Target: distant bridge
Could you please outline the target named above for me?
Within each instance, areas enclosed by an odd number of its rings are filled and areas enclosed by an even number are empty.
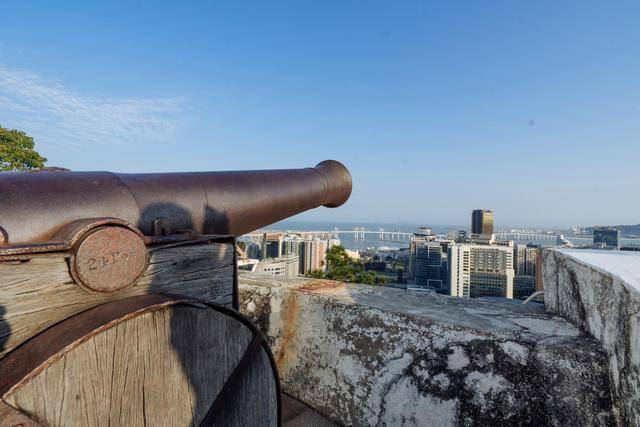
[[[382,227],[377,230],[368,230],[364,227],[360,226],[349,230],[341,230],[336,227],[332,230],[314,230],[310,231],[278,230],[258,231],[246,234],[242,236],[250,239],[257,243],[264,234],[289,233],[296,234],[305,237],[312,237],[324,239],[335,238],[340,238],[341,235],[353,235],[355,240],[365,240],[367,236],[376,235],[378,236],[379,241],[394,243],[408,243],[411,239],[414,233],[397,230],[386,230]],[[564,240],[579,246],[584,245],[591,245],[593,241],[593,236],[587,236],[565,235],[556,232],[548,233],[509,230],[500,230],[494,233],[495,238],[499,240],[511,240],[523,242],[541,242],[545,241],[552,242],[559,244]],[[640,246],[640,239],[622,238],[623,244]],[[445,234],[436,234],[436,238],[445,238]]]
[[[341,230],[337,228],[330,230],[295,231],[291,230],[270,230],[265,233],[294,233],[303,236],[322,238],[327,239],[332,237],[337,238],[341,235],[353,235],[355,240],[364,240],[367,235],[377,235],[380,240],[394,242],[406,242],[410,240],[414,233],[397,230],[386,230],[382,227],[377,230],[368,230],[364,227],[355,227],[351,230]],[[502,230],[494,233],[496,238],[502,240],[515,240],[524,241],[528,240],[543,241],[556,241],[560,235],[558,234],[512,231]],[[565,236],[568,240],[577,241],[592,241],[592,237],[585,237]],[[260,237],[266,232],[255,232],[244,235],[248,237]],[[437,237],[444,237],[444,235],[437,235]]]
[[[366,230],[365,227],[356,227],[352,230],[341,230],[337,228],[329,231],[325,230],[300,231],[286,230],[272,230],[261,232],[254,232],[243,235],[243,237],[250,237],[248,238],[260,237],[265,233],[294,233],[303,236],[314,237],[326,239],[332,238],[339,238],[340,235],[353,235],[355,240],[365,240],[367,235],[378,235],[379,240],[388,242],[403,243],[408,242],[414,233],[404,232],[398,230],[390,231],[385,231],[382,227],[377,230]]]
[[[502,230],[494,233],[495,238],[501,240],[534,241],[556,241],[564,239],[573,243],[582,244],[589,244],[593,242],[593,237],[565,235],[556,233],[540,233],[520,231],[506,231]]]

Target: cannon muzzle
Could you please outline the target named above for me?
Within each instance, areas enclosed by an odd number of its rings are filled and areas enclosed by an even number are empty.
[[[335,207],[342,205],[350,196],[352,185],[351,177],[347,169],[338,161],[326,160],[311,168],[299,169],[217,172],[128,174],[104,172],[24,172],[0,174],[0,245],[23,245],[54,240],[55,235],[69,223],[90,218],[117,218],[136,226],[144,236],[172,231],[191,230],[204,235],[229,235],[238,236],[318,206]]]

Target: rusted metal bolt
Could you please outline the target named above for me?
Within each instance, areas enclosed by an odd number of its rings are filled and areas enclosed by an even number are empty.
[[[156,218],[153,222],[153,232],[155,236],[164,236],[172,234],[170,223],[168,218]]]

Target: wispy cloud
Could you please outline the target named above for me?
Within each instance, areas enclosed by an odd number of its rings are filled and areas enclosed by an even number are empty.
[[[7,69],[0,64],[0,125],[20,128],[35,137],[39,144],[61,147],[84,147],[99,145],[169,140],[183,124],[184,100],[175,98],[157,99],[119,99],[102,96],[89,96],[81,94],[55,82],[48,81],[37,75],[28,71]]]

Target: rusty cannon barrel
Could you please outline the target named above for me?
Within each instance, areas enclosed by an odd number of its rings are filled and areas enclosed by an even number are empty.
[[[238,236],[318,206],[337,207],[344,203],[351,194],[352,181],[348,170],[339,162],[327,159],[313,168],[297,169],[216,172],[127,174],[106,172],[25,172],[0,174],[0,245],[21,245],[60,240],[60,233],[68,224],[89,218],[115,218],[133,225],[145,236],[170,234],[182,230],[192,230],[202,235],[227,235]]]
[[[239,313],[238,257],[247,257],[236,237],[317,206],[338,207],[350,197],[352,184],[350,174],[341,163],[329,159],[312,168],[281,170],[181,173],[127,174],[104,172],[45,172],[0,173],[0,426],[9,425],[203,425],[281,425],[282,405],[277,365],[267,341],[253,324]],[[281,260],[288,274],[298,273],[303,258],[290,254]],[[60,408],[55,414],[48,407]]]

